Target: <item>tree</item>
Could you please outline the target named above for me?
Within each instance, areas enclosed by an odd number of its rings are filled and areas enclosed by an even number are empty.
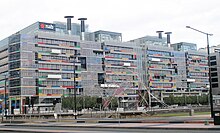
[[[185,96],[185,95],[180,97],[178,96],[174,97],[174,95],[170,95],[169,97],[165,97],[164,100],[165,103],[169,105],[177,104],[181,106],[185,105],[186,104],[208,104],[208,95],[196,96]]]

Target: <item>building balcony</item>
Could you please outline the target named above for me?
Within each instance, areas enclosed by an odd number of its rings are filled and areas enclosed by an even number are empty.
[[[137,83],[139,81],[137,80],[128,80],[124,79],[126,80],[120,79],[110,80],[106,79],[106,82],[111,83],[117,83],[115,84],[120,83]]]
[[[157,68],[153,67],[149,67],[149,70],[158,70],[162,71],[160,70],[169,71],[175,71],[175,69],[173,68],[159,67]]]
[[[139,74],[135,72],[116,72],[110,71],[106,71],[106,74],[109,75],[129,75],[134,76]]]
[[[53,48],[57,48],[70,49],[80,50],[80,46],[79,45],[77,46],[76,47],[65,44],[54,44],[50,45],[49,43],[38,42],[37,45],[41,47],[46,47]]]
[[[63,85],[59,86],[53,85],[39,85],[39,89],[42,89],[40,90],[45,89],[67,89],[71,88],[71,89],[75,87],[73,86],[67,86]],[[82,86],[80,85],[76,85],[76,88],[82,88]]]
[[[37,61],[40,65],[40,63],[43,64],[56,64],[67,65],[71,65],[72,67],[73,63],[71,62],[59,60],[39,60]],[[75,63],[76,66],[80,66],[81,64],[78,62]]]
[[[164,83],[168,84],[166,83],[175,84],[176,82],[176,80],[164,80],[158,79],[160,80],[156,79],[150,79],[150,83]]]
[[[158,54],[151,54],[147,56],[151,57],[155,57],[164,58],[169,58],[167,59],[175,58],[172,56],[170,56]]]
[[[198,88],[190,88],[190,90],[208,90],[206,91],[210,90],[204,87],[200,87]]]
[[[122,50],[115,50],[111,49],[110,52],[110,53],[123,54],[132,55],[136,55],[136,53],[132,51]]]
[[[74,70],[70,70],[58,69],[42,68],[39,68],[38,71],[41,72],[55,73],[74,73]],[[77,74],[82,72],[80,71],[82,70],[76,70],[75,73],[77,73]]]
[[[109,67],[110,68],[111,67],[124,68],[131,68],[136,69],[138,67],[136,65],[132,64],[130,66],[126,66],[126,67],[124,65],[124,63],[120,64],[109,64],[105,63],[105,67]]]
[[[118,61],[125,61],[128,62],[126,61],[133,62],[137,61],[137,59],[125,58],[117,58],[106,56],[104,57],[106,61],[107,60]]]

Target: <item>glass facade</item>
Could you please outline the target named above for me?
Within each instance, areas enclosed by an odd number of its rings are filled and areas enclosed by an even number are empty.
[[[171,44],[171,47],[173,47],[175,51],[196,51],[197,49],[197,45],[192,43],[180,42],[182,43]]]

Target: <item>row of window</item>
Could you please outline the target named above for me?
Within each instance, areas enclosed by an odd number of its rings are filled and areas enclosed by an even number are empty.
[[[164,75],[165,76],[160,76],[156,75],[151,78],[158,79],[169,80],[173,80],[172,79],[171,77],[167,77]]]
[[[38,42],[46,43],[49,44],[53,45],[54,44],[63,44],[71,46],[77,46],[77,42],[71,41],[62,40],[50,39],[42,38],[38,38]]]
[[[42,92],[40,93],[45,94],[63,94],[64,92],[64,90],[58,89],[42,89]]]
[[[196,59],[199,60],[197,59],[203,60],[207,60],[207,56],[203,56],[193,55],[188,54],[188,58],[192,59]]]
[[[171,71],[167,71],[159,70],[150,70],[149,74],[150,72],[150,75],[154,76],[155,75],[163,75],[161,76],[166,75],[171,75],[172,74]]]
[[[158,51],[148,50],[147,53],[147,55],[154,55],[167,56],[171,56],[171,53],[169,52],[162,51]]]
[[[189,86],[191,88],[207,88],[207,86],[203,84],[198,84],[190,83]]]
[[[12,79],[14,80],[9,80],[9,83],[10,87],[20,86],[21,81],[19,80],[21,79]]]
[[[152,61],[151,63],[153,64],[153,63],[158,64],[158,62],[169,62],[170,63],[173,62],[171,59],[166,59],[166,58],[152,58],[152,57],[150,57],[148,58],[149,61]],[[156,60],[156,61],[155,61]],[[154,61],[154,62],[153,62]]]
[[[38,68],[46,68],[57,69],[61,69],[74,70],[74,66],[72,65],[68,65],[54,64],[38,64]]]
[[[107,80],[117,80],[128,81],[132,81],[137,79],[137,77],[128,75],[108,75],[106,79]]]
[[[9,69],[13,69],[21,67],[20,66],[20,61],[16,61],[14,62],[10,62],[9,65]]]
[[[120,72],[134,73],[134,69],[130,68],[125,68],[127,69],[123,68],[117,68],[109,67],[105,69],[107,71],[111,71],[115,73]]]
[[[195,70],[204,71],[208,71],[208,67],[203,67],[193,66],[189,66],[188,69]]]
[[[74,77],[74,73],[56,73],[56,75],[61,75],[61,77],[65,79],[66,78],[73,78]],[[51,73],[45,72],[46,73],[42,72],[40,72],[36,74],[40,77],[46,77],[50,74],[52,74],[52,75],[55,73]],[[78,74],[76,74],[75,76],[77,79],[78,75]]]
[[[207,77],[208,75],[208,73],[200,72],[199,73],[197,72],[193,73],[195,72],[191,72],[187,74],[190,76],[198,76]]]
[[[58,56],[57,56],[43,55],[41,59],[44,60],[60,60],[69,61],[69,58],[68,57]]]
[[[16,43],[18,44],[10,45],[9,46],[9,52],[13,52],[21,50],[20,49],[20,43]]]
[[[71,49],[65,49],[61,48],[63,49],[58,49],[61,50],[61,53],[66,54],[74,54],[75,52],[75,50]],[[52,52],[52,48],[48,47],[37,47],[38,51],[47,52]]]
[[[10,88],[10,94],[11,96],[16,95],[20,95],[21,93],[21,88],[19,87],[15,88]]]
[[[120,51],[133,52],[134,51],[133,48],[125,47],[111,46],[107,45],[105,48],[105,50],[111,50]]]
[[[107,64],[116,65],[120,65],[121,66],[125,64],[123,63],[130,63],[130,66],[134,65],[134,63],[127,61],[120,61],[116,60],[114,61],[110,60],[106,60],[105,63]]]
[[[53,80],[55,81],[50,80],[52,81],[41,81],[37,82],[40,84],[38,85],[49,86],[74,86],[74,82],[72,81],[59,81]],[[80,83],[76,81],[76,86],[80,85]]]
[[[173,84],[169,83],[152,83],[151,87],[154,88],[169,88],[173,87]]]
[[[110,56],[111,57],[120,59],[124,58],[129,59],[137,59],[133,57],[135,56],[131,55],[124,54],[120,54],[108,53],[110,54],[106,54],[106,56]]]
[[[9,61],[18,60],[20,59],[20,52],[18,52],[16,53],[10,54],[9,57]]]

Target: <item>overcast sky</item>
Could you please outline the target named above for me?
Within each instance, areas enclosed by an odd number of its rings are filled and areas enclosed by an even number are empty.
[[[184,27],[187,25],[203,31],[214,34],[210,39],[210,46],[216,45],[220,44],[220,0],[0,0],[0,23],[1,27],[0,32],[0,40],[37,21],[47,22],[60,21],[66,21],[63,17],[66,15],[71,15],[75,16],[72,22],[78,22],[78,17],[87,17],[90,31],[105,30],[120,32],[123,34],[123,41],[126,41],[147,35],[156,36],[156,31],[158,30],[169,31],[173,33],[171,37],[171,43],[186,42],[196,43],[200,47],[206,47],[206,36],[193,30],[187,29]]]

